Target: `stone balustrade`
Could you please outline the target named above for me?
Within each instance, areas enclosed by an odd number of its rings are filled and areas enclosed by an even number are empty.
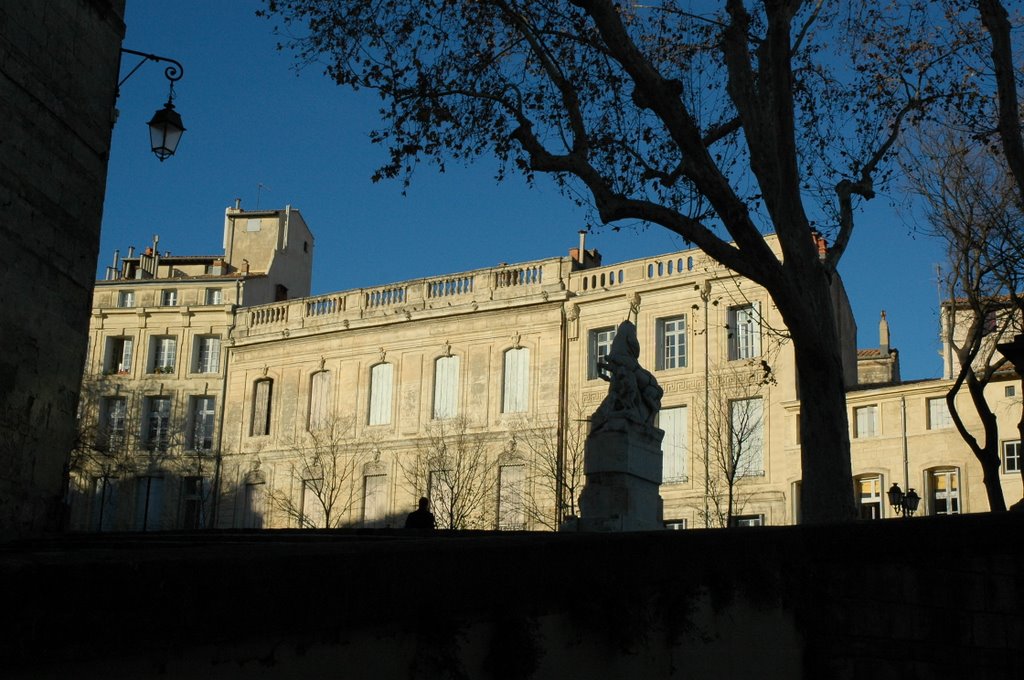
[[[561,258],[550,259],[512,266],[504,266],[437,277],[424,278],[369,288],[363,288],[245,308],[239,320],[239,337],[255,336],[290,329],[321,326],[337,323],[345,325],[356,320],[391,317],[400,312],[412,313],[461,305],[483,304],[497,299],[511,304],[517,298],[525,298],[561,288],[563,269],[568,264]]]

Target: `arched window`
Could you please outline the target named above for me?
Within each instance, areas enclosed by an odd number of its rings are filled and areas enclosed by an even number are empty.
[[[944,468],[934,468],[927,471],[929,514],[937,515],[942,514],[960,514],[959,479],[959,469],[954,467],[946,467]]]
[[[311,432],[323,429],[329,425],[328,421],[330,414],[331,372],[323,370],[312,374],[310,382],[309,414],[308,427]]]
[[[882,517],[883,504],[883,485],[881,476],[876,474],[868,474],[855,477],[854,482],[859,518],[864,519],[878,519]]]
[[[434,394],[433,419],[444,419],[455,417],[458,413],[459,385],[459,356],[445,356],[437,359],[435,363],[434,382]]]
[[[370,377],[370,398],[368,424],[373,425],[382,425],[391,423],[391,413],[393,386],[393,365],[389,363],[379,363],[371,368]]]
[[[528,407],[529,381],[529,357],[530,353],[528,348],[513,348],[505,352],[504,359],[504,377],[502,413],[518,413],[527,411]]]

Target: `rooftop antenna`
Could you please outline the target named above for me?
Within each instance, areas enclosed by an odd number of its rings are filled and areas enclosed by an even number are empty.
[[[260,198],[261,194],[264,189],[269,192],[271,189],[270,187],[262,183],[257,183],[257,196],[256,205],[255,209],[258,210],[260,203]]]

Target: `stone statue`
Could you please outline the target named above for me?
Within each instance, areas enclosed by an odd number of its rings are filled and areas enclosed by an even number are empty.
[[[592,531],[629,531],[662,529],[662,501],[658,490],[663,477],[661,444],[664,433],[654,425],[663,393],[654,376],[638,364],[639,346],[635,324],[627,319],[619,325],[609,353],[599,365],[603,378],[610,382],[608,394],[591,417],[591,428],[585,444],[584,459],[585,484],[579,499],[580,517],[574,522],[567,522],[563,530]]]
[[[633,423],[654,428],[654,420],[660,408],[663,391],[652,374],[641,366],[638,361],[640,350],[635,324],[627,320],[619,325],[608,355],[598,365],[601,377],[610,382],[608,394],[593,415],[591,421],[591,435],[604,429],[621,430]]]

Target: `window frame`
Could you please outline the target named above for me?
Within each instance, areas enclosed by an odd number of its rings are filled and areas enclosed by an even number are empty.
[[[526,530],[526,465],[520,461],[499,465],[498,473],[498,510],[496,520],[496,529],[500,531]]]
[[[926,470],[928,497],[928,509],[930,515],[953,515],[962,513],[960,471],[959,467],[937,467]],[[940,477],[944,479],[945,487],[941,496],[936,481]],[[937,510],[940,500],[946,504],[946,509],[942,511]]]
[[[525,413],[529,411],[529,396],[531,355],[529,347],[513,347],[506,350],[503,355],[502,413]]]
[[[658,426],[664,433],[662,444],[663,457],[662,464],[662,484],[689,482],[689,408],[687,404],[661,408],[658,414]],[[675,474],[670,474],[670,467],[678,468]],[[677,414],[682,426],[675,421]],[[672,460],[677,461],[674,466],[669,465]],[[678,442],[672,439],[678,433]],[[667,418],[672,422],[666,422],[663,418]]]
[[[881,519],[885,517],[886,498],[884,481],[881,474],[871,473],[854,476],[855,498],[860,519]],[[866,495],[862,492],[864,482],[875,482],[874,487],[870,490],[874,493]],[[876,513],[870,511],[874,508]]]
[[[928,430],[940,430],[953,428],[955,424],[945,398],[943,397],[928,397],[926,400],[928,424]],[[942,413],[936,414],[933,405],[940,404]]]
[[[461,371],[461,361],[458,355],[439,356],[434,363],[434,397],[432,407],[432,420],[444,420],[458,417],[460,409],[459,408]],[[441,375],[442,369],[445,374]]]
[[[879,419],[879,413],[880,409],[878,404],[866,404],[853,407],[853,435],[855,439],[864,439],[876,437],[880,435],[881,431]],[[872,414],[870,421],[871,427],[870,431],[862,431],[860,414],[869,412],[869,409]]]
[[[387,473],[373,473],[363,475],[363,501],[362,524],[363,528],[384,528],[387,524]],[[375,512],[373,517],[369,516],[368,510],[372,507]],[[374,487],[371,491],[371,479],[374,479]],[[379,509],[379,515],[375,514]]]
[[[253,381],[253,393],[250,414],[250,420],[249,437],[271,435],[271,415],[273,403],[273,395],[274,379],[265,377]],[[265,388],[265,396],[260,394]]]
[[[764,399],[760,396],[754,396],[734,399],[730,399],[728,403],[729,413],[729,434],[730,458],[737,463],[736,477],[764,477],[766,472],[765,457],[765,422]],[[744,423],[749,418],[754,418],[753,414],[738,414],[737,407],[742,404],[750,404],[745,410],[750,411],[755,403],[757,404],[755,426],[748,432],[742,441],[737,441],[737,415],[743,415]],[[744,453],[736,454],[734,449],[737,445],[741,447],[750,442],[757,442],[756,450],[751,456],[752,460],[744,460]]]
[[[1003,474],[1016,474],[1021,472],[1021,455],[1022,451],[1020,439],[1002,441],[1000,449],[1001,467]],[[1013,456],[1008,456],[1008,448],[1012,446],[1016,449]],[[1012,468],[1010,465],[1011,458],[1014,462]]]
[[[127,375],[131,373],[135,353],[134,336],[123,335],[107,336],[104,360],[104,373],[108,375]]]
[[[615,326],[607,326],[588,330],[588,369],[587,376],[589,380],[601,378],[604,373],[597,365],[610,353],[617,331]]]
[[[196,395],[191,397],[190,412],[191,422],[189,444],[190,449],[196,451],[212,451],[216,424],[216,398],[208,395]],[[209,439],[209,444],[202,446],[196,444],[199,439],[205,440]]]
[[[101,436],[102,440],[109,449],[126,443],[126,438],[128,417],[127,400],[126,396],[112,395],[102,397],[101,406]],[[119,410],[112,407],[116,404],[120,404]]]
[[[151,395],[146,397],[146,441],[146,447],[151,450],[166,451],[171,446],[170,438],[171,421],[173,414],[173,405],[171,395]],[[158,404],[163,406],[158,410]]]
[[[150,347],[151,363],[149,373],[154,374],[172,374],[176,371],[177,363],[177,353],[178,349],[177,336],[168,334],[152,335]],[[169,349],[166,344],[170,345]]]
[[[394,364],[387,362],[379,362],[370,367],[370,383],[367,419],[367,425],[374,426],[390,425],[392,421],[392,409],[394,394]]]
[[[655,364],[656,370],[674,370],[688,367],[688,319],[686,314],[656,319],[656,340],[657,354]],[[670,339],[674,342],[670,348]],[[673,356],[669,356],[671,348]],[[668,327],[675,324],[675,328]]]
[[[733,361],[757,358],[763,354],[761,331],[761,304],[758,300],[743,304],[730,306],[727,311],[727,326],[730,333],[728,339],[728,360]]]
[[[178,289],[162,289],[160,292],[160,306],[165,307],[171,307],[178,306]]]
[[[136,296],[134,290],[123,290],[118,291],[117,302],[117,307],[125,309],[135,307]]]
[[[192,370],[197,374],[220,374],[222,346],[221,337],[215,334],[204,334],[196,336],[194,354],[195,352],[195,363]],[[206,345],[213,345],[212,349]]]
[[[309,392],[306,427],[309,432],[319,431],[328,428],[330,424],[331,408],[331,397],[333,378],[331,371],[325,369],[316,371],[310,375]]]

